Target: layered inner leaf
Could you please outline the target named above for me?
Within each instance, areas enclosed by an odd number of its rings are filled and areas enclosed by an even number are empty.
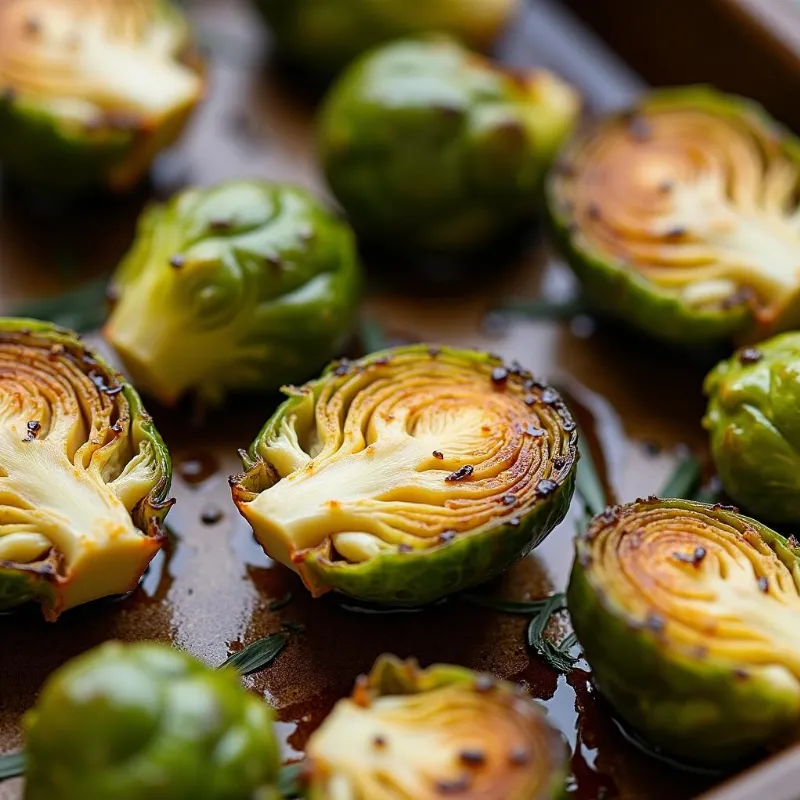
[[[304,387],[258,450],[263,459],[274,467],[280,479],[240,508],[273,548],[281,542],[289,558],[298,551],[319,547],[350,562],[361,562],[383,552],[397,552],[399,548],[425,549],[501,518],[516,518],[540,498],[556,490],[571,468],[574,458],[574,424],[556,393],[524,375],[515,375],[487,360],[461,358],[450,353],[430,354],[423,348],[414,352],[341,367],[313,387]]]
[[[24,100],[77,123],[97,124],[99,114],[126,114],[110,121],[122,127],[156,121],[194,103],[202,91],[201,77],[176,59],[187,43],[187,28],[179,15],[156,0],[9,0],[0,5],[0,87],[21,95]]]
[[[480,693],[471,687],[450,686],[419,694],[376,698],[366,705],[352,700],[341,701],[310,741],[307,751],[326,796],[356,800],[420,800],[452,795],[465,798],[503,798],[507,800],[523,800],[543,796],[552,782],[556,765],[551,732],[539,716],[514,695],[496,690]]]
[[[800,162],[789,156],[781,135],[749,108],[714,106],[712,100],[677,100],[645,105],[635,113],[612,120],[579,145],[557,178],[557,192],[562,208],[581,238],[591,249],[624,264],[694,308],[717,309],[749,303],[760,321],[772,322],[796,299],[800,286]]]
[[[69,351],[62,343],[0,332],[0,560],[6,568],[15,568],[53,584],[53,613],[88,600],[130,590],[160,545],[137,529],[130,514],[161,479],[150,441],[134,446],[130,408],[121,387],[89,354]]]
[[[710,659],[733,668],[763,668],[778,682],[797,686],[800,681],[800,645],[795,634],[800,607],[800,562],[785,545],[765,540],[744,518],[702,507],[691,509],[664,502],[625,507],[609,524],[601,524],[590,530],[590,579],[631,619],[664,635],[671,648],[692,658]]]

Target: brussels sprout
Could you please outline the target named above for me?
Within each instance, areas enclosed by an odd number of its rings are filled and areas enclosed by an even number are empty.
[[[161,525],[172,501],[167,500],[171,476],[170,456],[133,387],[83,345],[73,333],[46,323],[21,319],[0,319],[0,609],[7,609],[32,599],[40,601],[47,619],[55,620],[63,610],[95,599],[132,590],[165,538]]]
[[[781,522],[800,522],[800,421],[797,410],[800,405],[800,333],[786,333],[762,343],[757,348],[744,348],[727,361],[722,362],[706,377],[705,388],[709,403],[704,425],[710,432],[711,449],[718,473],[729,496],[760,517]]]
[[[177,138],[204,91],[204,82],[192,50],[188,25],[180,12],[165,0],[8,0],[0,4],[0,158],[4,168],[20,179],[44,187],[75,192],[100,185],[119,192],[130,188],[143,177],[157,153]]]
[[[629,112],[605,119],[596,128],[569,146],[548,181],[548,208],[557,233],[590,301],[602,310],[622,318],[658,338],[687,344],[757,337],[800,323],[800,226],[798,222],[800,182],[800,143],[754,103],[698,87],[653,92]]]
[[[188,655],[162,644],[146,643],[125,646],[111,641],[69,662],[48,679],[34,709],[25,716],[27,767],[25,800],[213,800],[249,800],[262,788],[264,800],[277,796],[269,788],[277,775],[279,756],[272,724],[273,710],[241,686],[235,670],[211,670]]]
[[[447,796],[517,800],[552,800],[563,795],[568,752],[562,736],[548,724],[541,708],[520,688],[461,667],[440,664],[421,670],[414,661],[404,661],[381,655],[368,677],[362,675],[351,698],[340,701],[320,728],[312,736],[307,744],[309,797],[314,800],[390,797],[396,800],[425,800]]]
[[[341,348],[354,322],[361,280],[352,231],[300,189],[254,181],[238,181],[182,192],[165,205],[152,206],[141,218],[137,239],[114,278],[112,290],[119,300],[104,331],[139,387],[170,405],[190,389],[211,402],[219,402],[229,390],[276,390],[284,383],[306,380]]]
[[[507,24],[519,6],[518,0],[394,0],[257,0],[256,4],[270,24],[280,49],[293,60],[319,74],[332,75],[356,56],[377,45],[402,37],[434,31],[445,32],[478,49],[488,49]]]
[[[356,362],[342,361],[329,367],[318,380],[285,390],[289,397],[268,421],[244,457],[246,472],[231,479],[234,501],[268,554],[297,572],[315,597],[332,589],[362,600],[397,605],[420,605],[493,577],[539,543],[564,517],[572,494],[577,457],[575,424],[557,393],[517,366],[507,367],[496,357],[472,351],[414,345],[376,353]]]
[[[332,89],[322,108],[318,134],[321,159],[327,181],[361,235],[412,249],[453,251],[481,244],[536,213],[544,171],[578,116],[579,98],[573,89],[546,70],[514,75],[447,40],[435,39],[426,41],[402,41],[381,48],[353,64]]]
[[[568,590],[568,605],[573,625],[600,690],[625,720],[652,743],[670,754],[697,762],[731,762],[767,747],[777,746],[800,734],[800,651],[796,634],[800,606],[800,551],[775,532],[729,507],[678,500],[652,498],[609,509],[597,517],[577,542],[577,554]]]

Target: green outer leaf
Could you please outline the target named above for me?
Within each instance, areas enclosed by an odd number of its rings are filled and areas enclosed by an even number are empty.
[[[693,492],[696,488],[700,477],[700,462],[693,456],[689,455],[678,462],[673,472],[658,494],[659,497],[672,498],[691,499]]]
[[[288,640],[287,636],[282,633],[273,633],[248,645],[242,650],[230,656],[219,668],[221,669],[230,667],[235,669],[245,676],[269,666],[283,650]]]
[[[33,299],[19,304],[12,309],[12,315],[15,316],[51,322],[55,324],[81,333],[100,328],[107,317],[107,279],[104,277],[85,284],[74,290],[51,297]]]
[[[742,357],[742,351],[719,363],[706,377],[704,389],[709,401],[703,424],[708,431],[712,456],[726,494],[750,512],[766,520],[788,523],[800,523],[800,416],[797,411],[800,401],[800,333],[793,332],[780,335],[759,344],[755,351],[761,356],[756,362]]]
[[[328,587],[361,600],[398,606],[420,606],[491,579],[536,547],[566,517],[575,487],[575,465],[577,461],[577,433],[574,429],[564,441],[569,470],[556,490],[544,498],[538,498],[518,512],[519,525],[514,525],[507,519],[494,520],[480,528],[458,535],[454,540],[428,548],[425,552],[383,553],[357,564],[327,560],[319,551],[311,550],[304,554],[302,564],[320,586]],[[276,475],[261,457],[261,446],[278,431],[283,420],[293,413],[306,396],[294,392],[276,411],[262,429],[243,458],[244,467],[249,471],[232,479],[233,500],[238,504],[240,496],[257,494],[276,482]],[[496,358],[486,353],[443,346],[437,348],[439,355],[482,365],[499,363]],[[353,364],[357,366],[368,364],[383,357],[410,353],[430,358],[430,345],[416,344],[373,353]],[[336,379],[334,362],[323,373],[321,377],[307,384],[317,397],[327,379]]]
[[[753,327],[752,311],[745,303],[727,309],[701,310],[689,308],[674,294],[652,283],[639,273],[599,251],[577,230],[573,229],[572,220],[559,194],[559,170],[557,166],[551,170],[546,186],[547,210],[551,228],[562,251],[581,282],[586,299],[597,309],[624,320],[658,339],[685,344],[696,344],[723,341],[746,335]],[[793,136],[782,128],[757,104],[744,98],[722,94],[704,85],[654,91],[646,96],[636,108],[646,111],[648,107],[678,103],[685,105],[690,102],[699,107],[726,113],[744,114],[782,137],[786,142],[786,156],[800,163],[800,152]],[[579,136],[561,153],[560,164],[569,166],[583,142]],[[622,115],[613,115],[602,121],[601,126],[615,124]]]
[[[130,442],[134,453],[143,445],[150,447],[156,462],[155,479],[148,495],[141,499],[131,513],[134,524],[147,537],[162,540],[166,537],[164,520],[173,502],[169,497],[172,473],[172,466],[169,452],[135,389],[124,376],[112,367],[79,339],[74,332],[40,320],[11,317],[0,318],[0,336],[10,335],[23,341],[43,342],[47,345],[60,344],[79,362],[91,358],[93,368],[108,378],[109,385],[120,385],[130,413]],[[36,564],[11,566],[10,562],[4,562],[0,569],[0,609],[12,608],[34,599],[40,601],[46,609],[54,600],[54,577],[49,570],[43,570]]]
[[[663,748],[666,752],[691,762],[732,763],[760,752],[763,747],[781,746],[800,734],[800,702],[791,692],[757,670],[746,674],[747,663],[737,664],[734,657],[712,659],[690,649],[677,647],[661,632],[652,630],[630,615],[622,600],[605,581],[598,581],[592,569],[601,554],[594,550],[592,527],[576,540],[576,553],[567,594],[568,607],[572,623],[599,689],[623,718],[652,744]],[[704,510],[740,530],[746,528],[757,533],[789,568],[800,575],[800,551],[790,549],[786,539],[760,523],[719,506],[710,506],[679,499],[653,499],[618,507],[618,511],[653,503],[677,510]]]
[[[0,781],[18,777],[24,775],[26,764],[26,757],[24,751],[19,751],[0,755]]]

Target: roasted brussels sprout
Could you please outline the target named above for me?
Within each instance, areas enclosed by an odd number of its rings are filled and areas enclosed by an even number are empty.
[[[48,188],[73,191],[99,186],[122,192],[141,180],[158,152],[177,138],[204,91],[204,82],[192,50],[188,26],[180,11],[164,0],[7,0],[0,4],[0,160],[7,171],[22,180]]]
[[[519,4],[517,0],[292,0],[255,0],[273,30],[279,49],[299,64],[318,74],[330,76],[358,55],[374,46],[402,37],[434,31],[445,32],[478,49],[488,49],[514,14]]]
[[[41,602],[46,618],[53,620],[67,609],[87,601],[132,590],[164,540],[162,521],[171,503],[167,498],[172,473],[169,455],[134,389],[82,344],[71,332],[34,320],[0,319],[0,609],[8,609],[33,599]]]
[[[212,670],[184,653],[154,642],[126,645],[111,641],[69,662],[48,679],[34,709],[25,716],[27,768],[25,800],[250,800],[260,790],[259,798],[276,798],[270,787],[277,774],[279,760],[270,707],[242,687],[234,670]]]
[[[590,301],[601,309],[626,320],[658,338],[687,344],[757,337],[800,324],[800,227],[797,222],[800,181],[800,142],[766,115],[757,104],[700,87],[653,92],[629,112],[609,118],[568,147],[548,182],[548,205],[555,229]]]
[[[725,490],[730,497],[760,517],[779,522],[800,522],[800,419],[797,414],[800,403],[800,333],[786,333],[762,343],[756,348],[744,348],[728,360],[722,362],[706,377],[705,390],[710,402],[703,425],[709,430],[712,454]]]
[[[333,87],[321,110],[318,137],[321,160],[328,183],[359,233],[368,239],[385,240],[395,247],[452,252],[480,244],[534,214],[540,197],[543,173],[576,119],[580,103],[575,90],[547,71],[513,74],[446,39],[395,42],[356,61]]]
[[[332,589],[363,600],[396,605],[420,605],[492,577],[540,542],[564,516],[571,498],[577,457],[575,424],[557,393],[517,366],[507,367],[496,357],[472,351],[417,345],[379,352],[355,362],[342,361],[329,367],[318,380],[285,390],[289,397],[268,421],[244,457],[246,472],[231,479],[234,500],[267,553],[299,574],[314,596]]]
[[[706,505],[689,501],[653,498],[610,509],[596,518],[577,542],[577,554],[568,590],[568,605],[572,622],[598,686],[623,718],[655,745],[669,753],[696,762],[732,762],[766,747],[784,744],[800,733],[800,658],[795,630],[800,609],[800,551],[777,533],[728,507]]]
[[[369,675],[358,680],[352,698],[340,701],[318,731],[314,733],[307,744],[309,800],[392,797],[396,800],[424,800],[452,795],[473,798],[502,798],[506,800],[553,800],[563,794],[568,751],[560,734],[547,723],[544,713],[534,701],[518,687],[458,666],[436,665],[422,671],[414,661],[403,662],[390,655],[380,657]]]
[[[353,325],[360,288],[360,271],[352,231],[301,189],[255,181],[238,181],[182,192],[165,205],[152,206],[142,217],[135,244],[122,263],[111,285],[118,300],[104,333],[119,354],[137,385],[169,405],[190,390],[211,402],[220,402],[227,391],[276,390],[284,383],[306,380],[341,348]]]

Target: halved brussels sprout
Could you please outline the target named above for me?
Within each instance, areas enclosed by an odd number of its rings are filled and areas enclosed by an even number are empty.
[[[278,749],[272,725],[274,712],[261,700],[243,689],[235,670],[212,670],[188,655],[163,644],[143,643],[128,645],[110,641],[70,661],[49,677],[34,708],[24,718],[27,762],[25,800],[233,800],[252,798],[263,788],[263,799],[277,797],[270,788],[278,772]]]
[[[479,245],[534,214],[540,198],[543,174],[577,118],[580,102],[575,90],[554,75],[542,70],[514,74],[445,39],[397,42],[370,53],[352,65],[332,89],[321,112],[318,137],[321,161],[329,184],[360,235],[383,240],[397,247],[448,251]]]
[[[10,173],[33,184],[70,191],[101,185],[120,192],[132,187],[145,174],[157,153],[177,139],[204,90],[204,82],[193,53],[188,26],[182,14],[166,0],[7,0],[0,4],[0,160]]]
[[[434,31],[446,32],[470,46],[480,49],[488,49],[505,27],[519,6],[519,0],[332,0],[256,0],[256,5],[260,8],[271,27],[280,49],[300,64],[320,74],[332,75],[356,56],[375,46],[401,37]]]
[[[354,323],[361,281],[354,239],[351,230],[302,189],[256,181],[232,181],[213,187],[183,191],[164,205],[154,205],[141,217],[137,238],[111,283],[117,302],[104,333],[119,354],[137,385],[168,405],[190,390],[211,402],[220,402],[228,391],[276,390],[284,383],[306,380],[342,347]]]
[[[596,518],[577,542],[577,554],[568,590],[568,605],[572,622],[598,686],[623,718],[655,745],[672,754],[696,762],[731,762],[764,748],[778,746],[800,736],[800,647],[796,633],[800,610],[800,551],[777,533],[728,507],[706,505],[689,501],[653,498],[610,509]]]
[[[547,721],[543,710],[520,688],[458,666],[438,665],[422,670],[415,662],[384,655],[379,658],[369,675],[358,680],[351,699],[341,700],[307,744],[309,800],[359,800],[382,797],[398,800],[425,800],[447,796],[517,800],[553,800],[563,794],[568,752],[564,739]]]
[[[297,572],[315,597],[333,588],[358,599],[397,605],[420,605],[491,578],[539,543],[564,517],[572,494],[577,453],[575,424],[558,394],[517,366],[507,367],[496,357],[472,351],[417,345],[376,353],[358,361],[333,363],[318,380],[284,390],[290,396],[271,417],[243,458],[247,472],[231,479],[234,501],[268,554]]]
[[[760,517],[781,522],[800,522],[800,350],[800,333],[786,333],[751,348],[742,349],[731,358],[720,363],[706,378],[705,391],[710,401],[703,425],[709,430],[712,455],[725,490],[730,497]]]
[[[760,336],[800,324],[800,142],[752,102],[699,87],[653,92],[627,113],[610,117],[569,146],[549,179],[548,205],[555,228],[589,299],[601,309],[618,316],[662,339],[688,343]]]
[[[82,344],[73,333],[35,320],[0,319],[0,609],[8,609],[30,600],[40,601],[47,619],[55,620],[63,610],[95,599],[131,591],[164,541],[162,522],[172,502],[167,499],[171,476],[170,455],[132,386]]]

